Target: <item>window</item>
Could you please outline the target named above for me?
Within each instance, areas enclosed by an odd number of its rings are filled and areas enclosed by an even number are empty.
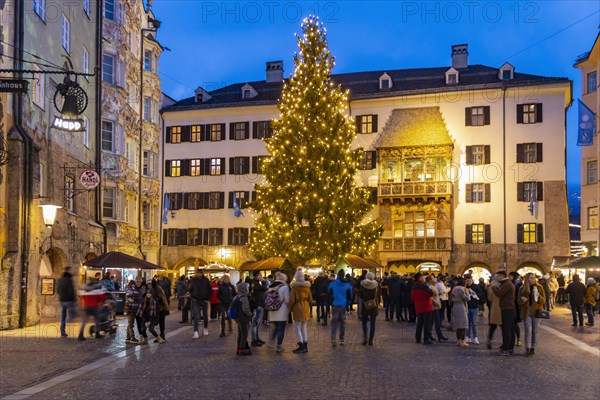
[[[592,72],[587,74],[587,93],[592,93],[597,91],[597,72]]]
[[[113,142],[114,144],[114,123],[110,121],[103,120],[102,123],[102,150],[107,151],[114,151]]]
[[[115,0],[104,0],[104,17],[109,20],[114,21],[115,21]]]
[[[144,97],[143,102],[143,117],[145,121],[151,122],[152,120],[152,101],[150,97]]]
[[[84,129],[82,138],[83,144],[88,149],[90,145],[89,140],[89,122],[88,117],[84,116],[82,117],[83,123],[83,127]]]
[[[475,145],[473,146],[466,146],[466,165],[477,165],[490,164],[490,145]]]
[[[533,201],[543,201],[543,182],[539,181],[530,181],[526,182],[517,182],[517,201],[529,202]]]
[[[249,123],[247,122],[236,122],[230,124],[230,139],[235,140],[241,140],[248,139],[249,137]]]
[[[116,219],[115,204],[115,188],[103,189],[103,217],[106,218]]]
[[[359,169],[362,170],[368,170],[375,169],[376,167],[376,151],[363,151],[359,160]]]
[[[170,127],[170,143],[181,143],[181,135],[182,127],[180,126],[172,126],[174,127]],[[169,132],[166,133],[169,135]]]
[[[542,103],[537,103],[533,104],[517,104],[517,123],[527,124],[531,124],[538,123],[542,122]]]
[[[147,71],[153,71],[153,67],[152,63],[153,57],[152,51],[144,51],[144,69]]]
[[[143,229],[146,230],[152,230],[153,226],[152,221],[153,221],[152,214],[152,207],[150,203],[148,202],[144,202],[142,206],[142,213]]]
[[[380,84],[380,89],[389,89],[390,87],[390,80],[388,79],[381,79]]]
[[[89,54],[88,50],[84,47],[83,49],[82,64],[82,69],[84,73],[88,73],[89,71]],[[90,78],[86,76],[85,75],[85,79],[87,80]]]
[[[510,80],[512,78],[512,74],[511,70],[507,69],[506,69],[502,71],[502,79],[505,80]]]
[[[222,159],[220,158],[214,158],[210,159],[210,175],[222,175],[224,166],[221,165]]]
[[[272,131],[270,121],[257,121],[253,123],[253,138],[260,139],[270,138],[272,135]]]
[[[191,142],[200,142],[202,139],[202,126],[200,125],[192,125],[191,128]]]
[[[517,163],[534,163],[543,161],[543,143],[524,143],[522,144],[517,144]]]
[[[183,194],[181,193],[169,193],[170,205],[169,210],[178,210],[182,208],[183,204]]]
[[[523,243],[536,243],[536,232],[537,228],[535,223],[526,223],[524,224],[523,225]]]
[[[378,127],[377,126],[378,115],[360,115],[356,117],[357,133],[364,134],[368,134],[377,132]]]
[[[224,208],[224,205],[223,192],[210,192],[209,199],[209,209],[217,209]]]
[[[115,56],[106,54],[103,55],[102,72],[102,81],[111,84],[115,84]]]
[[[472,183],[466,185],[466,203],[476,203],[491,202],[491,184],[487,183]]]
[[[211,141],[219,141],[224,140],[224,128],[223,130],[224,124],[213,124],[209,126],[211,127]]]
[[[228,233],[228,245],[240,245],[238,246],[244,245],[248,243],[248,228],[229,228]]]
[[[89,18],[90,15],[90,0],[83,0],[83,9],[85,13]]]
[[[62,46],[69,54],[70,50],[70,23],[66,16],[63,13],[62,18],[62,29],[61,34],[62,42]]]
[[[202,245],[202,229],[195,228],[191,228],[189,229],[188,230],[188,245],[195,246]]]
[[[587,226],[588,230],[594,229],[598,229],[599,227],[599,223],[598,206],[594,206],[596,207],[589,207],[587,211],[587,218],[588,224]]]
[[[44,0],[34,0],[33,3],[33,7],[36,14],[44,21],[45,21],[45,15],[46,1]]]
[[[239,175],[244,174],[248,174],[249,172],[249,157],[231,157],[230,160],[230,174]]]
[[[201,174],[201,159],[194,159],[190,160],[190,176],[200,176]]]
[[[482,126],[490,124],[490,106],[480,106],[476,107],[465,108],[465,126]]]
[[[587,164],[587,175],[586,180],[587,184],[594,184],[598,182],[598,161],[594,160],[595,161],[589,161]]]
[[[202,204],[202,193],[196,192],[191,192],[193,193],[188,193],[186,197],[187,197],[185,202],[184,207],[185,208],[192,210],[197,210],[201,208],[204,208]]]
[[[228,208],[233,209],[234,207],[234,195],[237,200],[238,205],[240,209],[245,209],[250,200],[249,197],[250,196],[250,192],[246,191],[237,191],[233,192],[229,192],[229,201]]]
[[[157,158],[155,154],[152,152],[147,150],[143,152],[143,175],[146,176],[151,177],[155,177],[157,168],[156,163]]]
[[[244,99],[248,99],[252,97],[251,95],[251,91],[248,89],[244,89],[242,94],[242,98]]]
[[[457,84],[457,74],[448,74],[447,80],[447,84]]]
[[[269,156],[253,156],[252,159],[252,173],[257,174],[262,174],[263,172],[262,170],[264,161]]]
[[[484,243],[484,224],[472,224],[471,227],[471,243],[480,244],[480,243]]]
[[[169,175],[173,177],[177,177],[181,176],[181,160],[171,160],[170,163],[170,172],[172,173]]]
[[[208,245],[211,246],[219,246],[223,244],[223,230],[220,228],[209,228],[208,231]]]
[[[41,108],[44,109],[45,95],[45,74],[35,72],[33,75],[33,89],[32,98],[34,103]],[[36,71],[41,71],[41,67],[40,69],[35,63],[32,68]]]
[[[394,226],[394,236],[397,237],[411,238],[433,237],[435,236],[435,219],[425,219],[425,212],[415,211],[417,212],[405,212],[405,216],[404,221],[395,221]]]

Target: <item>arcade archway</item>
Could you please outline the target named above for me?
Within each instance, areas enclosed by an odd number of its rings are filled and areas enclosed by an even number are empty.
[[[543,276],[545,273],[545,269],[540,265],[536,263],[532,262],[527,262],[529,263],[524,263],[520,265],[516,271],[517,272],[518,272],[520,276],[523,276],[528,273],[531,272],[538,276]]]
[[[492,272],[489,266],[483,263],[474,263],[469,265],[463,270],[462,275],[471,274],[472,278],[473,278],[474,282],[478,282],[480,278],[483,278],[486,283],[488,283],[492,276]]]

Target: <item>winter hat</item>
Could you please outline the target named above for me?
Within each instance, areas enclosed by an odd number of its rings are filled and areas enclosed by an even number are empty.
[[[300,282],[304,282],[304,274],[302,270],[302,267],[298,267],[294,276],[295,281]]]
[[[373,273],[372,272],[368,272],[365,277],[368,280],[374,280],[375,277]]]
[[[277,271],[275,274],[275,280],[279,280],[285,282],[287,282],[287,275],[280,271]]]
[[[595,283],[595,279],[593,277],[589,277],[587,280],[587,284],[590,285],[594,285]]]

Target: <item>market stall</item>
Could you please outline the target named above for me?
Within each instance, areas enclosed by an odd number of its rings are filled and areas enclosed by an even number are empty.
[[[290,261],[286,258],[280,257],[272,257],[267,259],[258,261],[244,265],[240,268],[242,272],[251,275],[253,271],[264,271],[268,275],[280,270],[288,275],[288,279],[292,277],[294,271],[294,267]],[[242,275],[241,279],[245,278]]]
[[[334,272],[336,273],[342,268],[346,273],[353,274],[357,276],[361,275],[363,269],[373,273],[377,276],[381,276],[383,271],[384,267],[375,261],[369,258],[350,254],[340,258],[336,263]]]

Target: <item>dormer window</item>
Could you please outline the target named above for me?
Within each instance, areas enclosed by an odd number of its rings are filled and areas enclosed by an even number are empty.
[[[446,84],[449,85],[455,85],[459,83],[459,73],[455,68],[451,67],[450,69],[445,72],[445,76]]]
[[[241,89],[242,93],[242,99],[251,99],[257,96],[258,92],[250,85],[246,83]]]
[[[208,92],[201,87],[198,87],[195,91],[195,102],[204,102],[209,101],[212,97]]]
[[[498,74],[498,78],[501,80],[510,80],[514,79],[514,68],[510,63],[506,62],[500,67]]]
[[[385,73],[379,77],[379,89],[382,90],[387,90],[391,89],[393,84],[392,81],[391,77],[386,73]]]

